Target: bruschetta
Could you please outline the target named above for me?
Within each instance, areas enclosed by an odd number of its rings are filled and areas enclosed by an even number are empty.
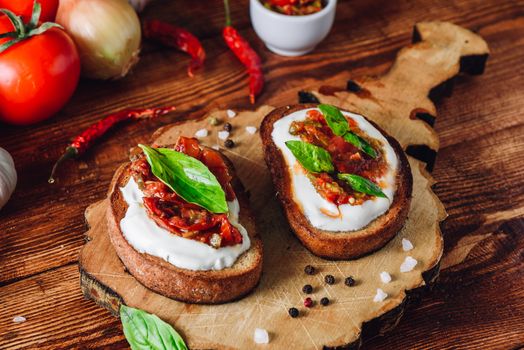
[[[347,259],[356,258],[381,248],[399,232],[405,223],[410,206],[412,191],[412,175],[408,161],[399,143],[375,124],[362,116],[327,105],[306,104],[290,106],[275,109],[264,118],[260,131],[266,161],[279,199],[292,229],[301,242],[314,254],[329,259]]]
[[[219,152],[199,145],[197,139],[181,137],[174,146],[152,147],[141,145],[134,150],[131,162],[121,166],[115,174],[109,191],[108,226],[110,239],[119,257],[129,272],[141,283],[148,288],[167,297],[190,303],[216,304],[235,300],[249,293],[258,283],[262,269],[262,243],[257,234],[244,188],[236,176],[232,163]]]

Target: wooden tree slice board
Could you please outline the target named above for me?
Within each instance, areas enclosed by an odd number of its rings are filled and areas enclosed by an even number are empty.
[[[376,77],[364,77],[350,80],[345,88],[322,86],[316,91],[311,91],[303,102],[312,102],[311,99],[318,102],[336,105],[344,109],[357,112],[376,122],[387,132],[398,140],[407,153],[428,162],[430,170],[439,147],[439,138],[432,126],[437,115],[433,100],[451,93],[454,77],[460,73],[479,74],[483,72],[489,53],[488,45],[480,36],[466,29],[448,22],[423,22],[415,25],[413,35],[413,43],[399,51],[393,64],[386,74]]]
[[[237,146],[230,150],[221,148],[235,165],[240,178],[251,194],[251,204],[257,216],[258,229],[264,242],[264,271],[259,287],[243,300],[223,305],[189,305],[169,299],[148,290],[127,273],[108,239],[105,214],[107,202],[103,201],[89,206],[85,215],[91,229],[87,232],[89,241],[80,252],[81,289],[85,295],[116,314],[121,303],[154,313],[176,327],[192,349],[236,349],[257,348],[253,341],[255,327],[269,330],[271,349],[316,349],[343,346],[358,348],[363,340],[390,330],[397,323],[412,295],[437,277],[443,245],[439,224],[446,216],[443,206],[431,189],[434,182],[425,169],[425,164],[409,157],[414,179],[413,198],[407,222],[402,231],[380,251],[354,261],[327,261],[314,256],[306,250],[292,234],[279,206],[263,158],[260,136],[245,132],[245,126],[259,126],[262,119],[273,107],[264,106],[253,112],[241,112],[233,119],[228,119],[225,111],[213,111],[208,115],[233,123],[232,137]],[[415,25],[414,44],[401,50],[388,73],[382,76],[351,81],[349,90],[324,87],[307,95],[318,101],[330,103],[367,116],[399,140],[409,155],[411,147],[425,147],[435,154],[439,147],[437,135],[430,125],[436,116],[436,109],[430,98],[442,93],[454,76],[461,72],[476,74],[482,73],[489,51],[485,40],[468,30],[446,22],[426,22]],[[174,143],[179,135],[192,136],[198,129],[207,128],[211,134],[202,140],[205,145],[214,146],[222,144],[217,135],[220,127],[211,127],[205,118],[162,128],[155,133],[153,142],[160,145]],[[302,307],[304,296],[300,289],[308,283],[314,286],[312,297],[317,303],[311,310]],[[409,254],[419,262],[412,272],[400,273],[400,265]],[[378,287],[389,295],[385,301],[377,303],[372,301]],[[408,238],[415,246],[411,252],[403,252],[401,238]],[[301,309],[301,316],[294,320],[286,312],[292,305]],[[320,270],[313,276],[304,275],[303,269],[308,263]],[[381,283],[379,273],[388,271],[394,279],[388,284]],[[324,284],[323,277],[327,274],[335,275],[337,283],[331,286]],[[358,283],[351,288],[344,285],[343,280],[350,275],[354,276]],[[326,308],[317,304],[325,295],[332,301]]]
[[[251,194],[251,205],[257,215],[257,227],[264,242],[264,271],[260,284],[255,291],[240,301],[221,305],[191,305],[169,299],[147,289],[126,272],[108,238],[105,215],[107,202],[103,201],[89,207],[85,215],[91,228],[87,233],[89,241],[80,253],[81,284],[84,295],[116,313],[121,303],[151,312],[174,325],[192,349],[246,349],[256,348],[253,338],[255,327],[269,330],[272,349],[317,349],[323,346],[358,345],[363,329],[368,335],[385,331],[394,325],[400,316],[405,305],[407,293],[425,285],[438,274],[438,264],[442,254],[443,244],[439,224],[445,217],[445,210],[431,189],[433,181],[421,162],[410,158],[414,179],[413,202],[405,228],[383,249],[373,254],[354,261],[327,261],[314,256],[306,250],[292,234],[277,201],[263,157],[259,134],[251,135],[245,131],[245,126],[258,126],[264,115],[273,108],[266,105],[254,112],[242,112],[232,119],[227,119],[225,111],[214,111],[212,115],[232,123],[234,129],[231,135],[237,145],[234,149],[222,149],[236,166],[238,175]],[[211,134],[201,142],[209,147],[221,143],[216,134],[222,127],[211,127],[205,119],[162,128],[154,136],[154,144],[173,144],[180,135],[192,136],[198,129],[207,128]],[[301,290],[303,285],[308,283],[314,286],[314,293],[310,296],[318,303],[309,310],[302,306],[304,295]],[[418,260],[418,264],[412,272],[400,273],[399,267],[408,254]],[[390,295],[384,302],[372,302],[378,287]],[[394,277],[390,284],[382,284],[378,274],[386,270]],[[408,238],[415,246],[411,252],[403,252],[401,238]],[[301,316],[296,319],[290,318],[286,310],[293,305],[301,310]],[[312,276],[305,275],[304,268],[308,263],[318,268],[318,273]],[[343,280],[350,275],[354,276],[358,283],[351,288],[344,285]],[[336,283],[330,287],[322,280],[326,274],[335,275]],[[326,308],[318,304],[320,298],[325,296],[332,301]]]

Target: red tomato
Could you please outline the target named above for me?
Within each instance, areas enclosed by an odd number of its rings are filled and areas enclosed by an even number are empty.
[[[0,53],[0,120],[11,124],[24,125],[35,123],[46,119],[53,115],[62,108],[72,95],[78,83],[80,72],[80,62],[78,53],[73,41],[62,29],[52,28],[39,35],[33,36],[18,43]],[[0,33],[8,32],[13,30],[13,26],[6,16],[0,16]],[[0,39],[1,44],[9,39]]]
[[[332,155],[339,154],[344,154],[352,152],[356,152],[358,150],[352,145],[345,141],[343,137],[339,136],[335,136],[330,139],[329,143],[328,150]]]
[[[34,4],[34,0],[0,0],[0,8],[11,10],[13,12],[18,15],[21,15],[25,23],[30,20]],[[41,6],[41,11],[40,22],[54,22],[56,16],[59,3],[59,0],[38,0]]]

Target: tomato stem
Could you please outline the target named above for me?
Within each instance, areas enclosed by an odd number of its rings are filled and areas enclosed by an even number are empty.
[[[40,3],[36,0],[35,0],[32,12],[31,19],[29,23],[29,26],[32,28],[36,28],[38,24],[40,18],[41,12],[41,7]]]
[[[6,33],[0,34],[0,39],[9,37],[14,38],[18,37],[16,32],[8,32]]]
[[[33,36],[42,34],[49,29],[56,27],[62,29],[64,28],[55,22],[46,22],[38,26],[38,22],[41,14],[41,5],[35,0],[32,14],[30,22],[26,25],[22,20],[20,16],[18,16],[11,11],[6,9],[0,9],[0,12],[6,15],[14,27],[14,31],[6,33],[0,34],[0,39],[10,37],[14,38],[1,44],[0,45],[0,54],[14,45],[24,40]]]

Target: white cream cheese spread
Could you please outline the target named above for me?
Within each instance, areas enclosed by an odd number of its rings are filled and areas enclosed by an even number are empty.
[[[140,253],[146,253],[160,258],[179,268],[194,270],[220,270],[232,266],[240,255],[250,248],[250,239],[246,230],[239,222],[240,207],[237,199],[228,202],[230,222],[239,230],[243,238],[242,243],[234,246],[223,247],[216,249],[204,243],[178,236],[157,225],[148,215],[143,205],[142,192],[131,176],[128,183],[120,189],[128,208],[124,217],[120,222],[120,227],[126,240]]]
[[[360,205],[343,204],[338,206],[322,197],[317,191],[306,175],[300,168],[298,161],[284,143],[290,140],[300,140],[300,137],[289,133],[290,124],[294,121],[302,121],[306,119],[306,114],[311,108],[294,112],[276,121],[273,126],[272,137],[273,141],[282,153],[291,177],[291,189],[294,200],[299,206],[313,227],[329,231],[355,231],[363,228],[388,210],[393,200],[396,188],[396,179],[398,160],[395,151],[384,136],[370,123],[360,115],[343,111],[344,116],[352,118],[361,130],[372,138],[379,140],[382,144],[384,156],[388,167],[384,176],[378,179],[382,189],[387,198],[374,197],[373,199],[367,200]]]

